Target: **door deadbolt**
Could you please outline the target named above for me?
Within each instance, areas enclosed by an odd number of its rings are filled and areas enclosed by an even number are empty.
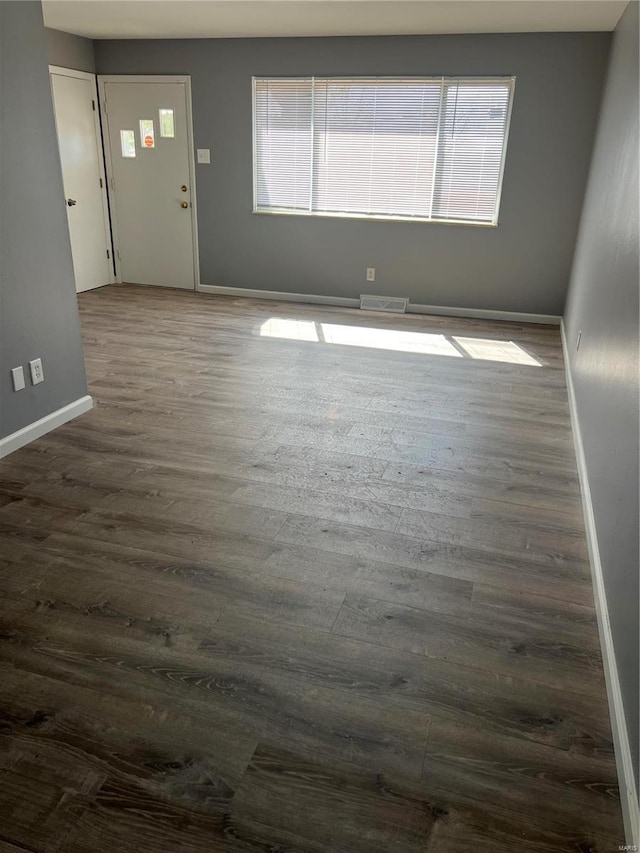
[[[187,192],[188,190],[188,186],[183,184],[181,187],[181,191],[183,192]]]
[[[76,205],[77,203],[76,199],[68,198],[66,201],[67,206],[71,207]]]

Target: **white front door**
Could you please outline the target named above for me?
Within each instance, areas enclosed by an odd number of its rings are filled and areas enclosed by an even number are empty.
[[[77,293],[111,283],[114,279],[111,251],[111,244],[101,143],[97,115],[97,97],[95,76],[87,73],[52,67],[50,76],[63,178],[65,198],[60,201],[66,205]]]
[[[123,282],[195,289],[195,221],[189,90],[187,78],[99,77],[104,114],[103,132],[107,143],[110,191],[119,276]]]

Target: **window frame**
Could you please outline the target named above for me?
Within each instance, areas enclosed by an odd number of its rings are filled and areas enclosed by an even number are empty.
[[[361,75],[357,76],[283,75],[273,76],[253,75],[252,83],[252,214],[261,215],[290,216],[313,218],[318,217],[325,218],[399,222],[442,225],[464,225],[473,227],[498,228],[502,196],[504,173],[506,164],[516,81],[516,75],[494,75],[488,76],[476,75],[454,76],[441,75],[433,76],[411,75]],[[503,148],[496,194],[495,214],[492,221],[430,217],[395,214],[368,214],[357,212],[346,212],[276,208],[259,208],[257,202],[258,174],[256,99],[256,83],[266,81],[293,80],[309,80],[312,84],[317,80],[384,81],[411,80],[442,84],[467,81],[477,83],[509,83],[510,91],[505,126]]]

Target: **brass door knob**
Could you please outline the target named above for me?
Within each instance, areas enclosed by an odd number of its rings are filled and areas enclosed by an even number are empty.
[[[188,186],[183,184],[181,187],[181,191],[183,192],[187,192],[188,190]]]
[[[182,201],[180,206],[182,207],[180,208],[186,209],[190,206],[189,205],[187,201]]]

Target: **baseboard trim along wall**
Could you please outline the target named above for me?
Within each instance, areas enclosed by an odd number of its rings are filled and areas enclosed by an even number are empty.
[[[530,313],[483,309],[437,306],[409,303],[407,313],[427,314],[493,320],[501,320],[509,322],[529,323],[551,325],[560,325],[561,316]]]
[[[197,291],[204,293],[233,296],[240,298],[250,298],[318,304],[346,307],[359,308],[360,302],[359,298],[353,298],[296,293],[200,284]],[[481,309],[437,306],[409,303],[407,313],[425,314],[508,321],[512,322],[560,325],[561,316],[540,314]]]
[[[284,301],[330,305],[342,307],[350,307],[359,308],[360,300],[355,298],[336,297],[310,294],[283,292],[213,285],[206,285],[200,284],[198,288],[199,292],[212,294],[234,296],[240,298],[253,298],[280,301]]]
[[[90,410],[93,406],[92,396],[86,395],[51,413],[29,425],[5,437],[0,440],[0,458],[4,457],[69,421]]]
[[[582,498],[588,548],[591,567],[598,624],[616,760],[626,838],[627,843],[640,849],[640,808],[636,788],[630,747],[610,625],[603,574],[585,456],[578,415],[577,405],[570,367],[564,322],[561,322],[561,335],[573,436]]]

